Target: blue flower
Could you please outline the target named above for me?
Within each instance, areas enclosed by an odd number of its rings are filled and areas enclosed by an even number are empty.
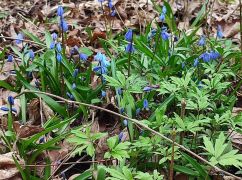
[[[174,36],[174,42],[177,42],[179,39],[177,36]]]
[[[74,82],[72,85],[72,89],[75,90],[76,88],[76,84]]]
[[[210,58],[213,60],[215,60],[219,58],[220,56],[220,54],[218,52],[214,51],[210,51],[209,55],[210,53]]]
[[[128,126],[128,122],[125,118],[123,121],[124,126],[127,127]]]
[[[205,46],[206,42],[206,39],[204,35],[202,35],[199,40],[198,43],[199,46]]]
[[[106,74],[107,72],[107,68],[104,66],[97,66],[93,68],[94,73],[95,72],[99,72],[101,74]]]
[[[101,92],[101,96],[104,97],[106,97],[106,92],[102,90]]]
[[[117,14],[116,13],[115,9],[112,10],[110,15],[113,17]]]
[[[78,75],[79,70],[77,69],[75,69],[73,73],[73,77],[76,78]]]
[[[61,17],[62,17],[64,13],[64,10],[62,6],[58,6],[57,11],[57,15]]]
[[[61,43],[57,43],[56,46],[57,51],[60,52],[62,51]]]
[[[80,59],[84,61],[87,61],[88,57],[86,54],[82,53],[80,53],[79,56]]]
[[[77,54],[75,53],[78,53],[79,50],[77,46],[75,44],[75,46],[71,48],[71,53],[70,51],[71,55]]]
[[[181,62],[183,63],[181,65],[183,70],[185,67],[185,62]]]
[[[112,0],[108,0],[108,6],[111,10],[113,7]]]
[[[57,57],[56,57],[58,62],[61,62],[62,60],[62,55],[59,53],[57,53]]]
[[[32,51],[34,50],[29,50],[28,55],[29,53],[29,58],[33,60],[35,56],[34,52]]]
[[[206,52],[202,54],[198,57],[201,59],[205,62],[209,62],[211,60],[210,53]]]
[[[74,96],[68,92],[65,94],[70,98],[68,99],[75,100]]]
[[[19,33],[17,36],[16,41],[15,39],[16,44],[21,44],[23,40],[23,38],[24,38],[22,33]]]
[[[130,42],[131,42],[133,37],[133,33],[132,29],[128,29],[128,30],[125,35],[125,40],[129,41]]]
[[[148,35],[148,40],[151,40],[156,34],[157,30],[156,29],[152,29]]]
[[[119,95],[122,95],[122,89],[120,88],[118,88],[117,91]]]
[[[217,31],[217,36],[219,39],[223,38],[223,36],[222,27],[219,25],[218,24]]]
[[[2,106],[0,109],[0,110],[5,111],[9,111],[9,108],[7,107]]]
[[[12,96],[8,96],[8,102],[10,105],[14,105],[14,98]]]
[[[55,42],[53,40],[50,45],[50,49],[54,49],[55,47]]]
[[[121,114],[125,113],[124,112],[124,108],[121,108],[120,111]]]
[[[159,15],[159,18],[163,23],[165,19],[165,14],[164,13],[161,13],[160,17]]]
[[[145,98],[143,102],[143,107],[144,109],[148,109],[148,104],[149,106],[148,102],[147,98],[146,100]]]
[[[51,36],[53,40],[53,41],[57,40],[58,36],[55,32],[51,34]]]
[[[62,17],[60,21],[60,26],[62,31],[65,32],[68,30],[68,24],[66,22]]]
[[[105,1],[103,0],[98,0],[98,2],[100,2],[101,3]]]
[[[110,64],[109,60],[108,62],[106,56],[103,54],[99,52],[98,51],[97,55],[94,56],[94,60],[99,61],[101,65],[101,66],[105,66],[106,67],[110,65]]]
[[[135,49],[132,43],[133,42],[129,42],[125,49],[125,50],[127,53],[131,53],[135,51]]]
[[[197,57],[194,61],[193,66],[196,67],[197,67],[197,66],[199,63],[199,59]]]
[[[13,60],[13,56],[12,55],[8,55],[7,62],[12,62]]]
[[[166,6],[163,6],[162,9],[162,13],[164,14],[168,13],[167,12]]]
[[[121,142],[123,137],[123,132],[121,131],[118,136],[119,140],[119,142]]]
[[[139,116],[141,109],[139,108],[137,109],[136,110],[136,116]]]
[[[147,86],[143,88],[143,91],[146,92],[150,92],[153,88],[149,86]]]
[[[170,35],[171,34],[167,33],[167,28],[166,30],[165,26],[161,32],[161,35],[162,39],[166,41],[167,40],[169,39]]]

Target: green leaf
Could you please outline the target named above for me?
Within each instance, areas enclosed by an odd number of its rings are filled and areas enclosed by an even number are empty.
[[[192,176],[194,176],[198,177],[200,175],[198,173],[190,168],[189,168],[185,166],[175,165],[174,166],[175,171],[179,172]]]
[[[98,167],[97,176],[97,180],[105,180],[106,176],[106,172],[104,168],[100,166]]]
[[[205,179],[210,180],[210,178],[208,174],[204,169],[198,162],[188,155],[182,152],[180,152],[185,159],[192,165],[194,169],[196,169],[199,174]]]
[[[215,151],[212,143],[207,137],[203,137],[203,141],[204,141],[205,148],[210,154],[214,155],[215,153]]]
[[[84,172],[80,175],[74,178],[74,180],[85,180],[90,178],[91,176],[92,178],[92,174],[93,170],[88,170]]]

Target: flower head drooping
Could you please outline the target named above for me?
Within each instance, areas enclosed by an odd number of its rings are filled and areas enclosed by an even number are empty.
[[[148,35],[148,40],[151,40],[156,34],[157,30],[156,29],[152,29]]]
[[[143,91],[146,92],[150,92],[153,88],[149,86],[147,86],[143,88]]]
[[[120,88],[118,88],[117,91],[119,95],[122,95],[122,89]]]
[[[55,47],[55,43],[56,42],[52,41],[49,48],[52,49],[56,48]]]
[[[58,62],[61,62],[62,60],[62,55],[59,53],[58,52],[56,57]]]
[[[206,44],[206,39],[204,35],[202,35],[199,40],[198,43],[199,46],[205,46]]]
[[[80,53],[79,56],[80,60],[85,61],[87,61],[88,57],[86,54],[82,53]]]
[[[33,51],[34,50],[29,50],[28,55],[29,53],[29,57],[32,61],[34,59],[35,55]]]
[[[23,38],[24,38],[22,33],[19,33],[17,36],[16,41],[15,39],[16,44],[21,44],[23,40]]]
[[[76,78],[78,75],[79,70],[77,69],[75,69],[73,73],[73,77]]]
[[[166,28],[162,28],[161,35],[162,39],[165,40],[165,41],[169,39],[170,35],[171,34],[167,33],[167,29]]]
[[[115,9],[112,9],[111,14],[110,14],[113,18],[116,14],[116,13]]]
[[[205,62],[209,62],[211,59],[210,53],[208,52],[206,52],[202,54],[198,57],[201,59]]]
[[[101,93],[102,98],[106,97],[106,92],[102,90]]]
[[[133,33],[132,29],[128,29],[127,33],[125,35],[125,40],[129,41],[130,43],[132,40]]]
[[[51,34],[51,36],[54,42],[55,41],[56,41],[58,37],[58,36],[55,32]]]
[[[65,18],[61,18],[60,21],[60,27],[63,32],[69,31],[68,30],[68,25],[64,19]]]
[[[194,61],[193,66],[196,67],[197,67],[197,66],[199,63],[199,59],[197,57]]]
[[[57,51],[60,52],[62,51],[62,48],[60,43],[57,43],[56,46]]]
[[[113,7],[112,0],[108,0],[108,6],[111,10]]]
[[[98,0],[98,2],[100,2],[101,3],[105,1],[103,0]]]
[[[125,118],[123,121],[124,126],[127,127],[128,126],[128,122]]]
[[[210,58],[213,60],[215,60],[219,58],[220,58],[220,54],[216,51],[212,50],[214,51],[210,51],[209,55],[210,53]]]
[[[133,42],[129,42],[125,49],[125,50],[127,53],[131,53],[135,51],[135,49],[132,43]]]
[[[162,13],[166,14],[167,12],[166,6],[163,6],[162,9]]]
[[[217,30],[217,38],[221,39],[222,37],[223,39],[223,34],[221,25],[218,25]]]
[[[148,100],[146,98],[143,102],[143,108],[147,110],[149,105],[148,102]]]
[[[123,137],[123,132],[121,131],[118,136],[119,140],[119,142],[121,142]]]
[[[74,96],[70,93],[68,92],[67,92],[66,95],[70,98],[68,99],[75,100]]]
[[[165,14],[163,13],[161,13],[159,17],[159,18],[163,23],[165,19]]]
[[[58,6],[57,10],[57,14],[58,16],[63,17],[64,11],[63,7],[62,6]]]
[[[8,55],[7,62],[12,62],[13,60],[13,56],[12,55]]]
[[[10,105],[14,105],[14,98],[12,96],[8,96],[8,102]]]
[[[77,88],[75,83],[72,84],[72,89],[75,90]]]

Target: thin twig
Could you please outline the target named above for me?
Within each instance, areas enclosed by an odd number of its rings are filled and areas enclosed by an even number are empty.
[[[128,120],[141,126],[142,127],[159,136],[165,140],[171,143],[173,143],[173,141],[167,137],[160,133],[152,129],[146,125],[141,122],[137,120],[123,115],[113,111],[97,106],[85,103],[69,100],[53,94],[39,91],[34,91],[26,90],[22,92],[15,96],[13,97],[15,98],[22,95],[22,94],[31,93],[44,94],[54,98],[62,100],[68,103],[72,103],[85,106],[92,108],[98,109],[109,113],[120,117]],[[242,180],[242,178],[239,177],[221,169],[219,167],[215,166],[205,159],[188,149],[182,145],[178,144],[179,143],[174,142],[174,145],[198,159],[208,165],[212,167],[217,171],[222,173],[225,175],[227,175],[239,180]]]
[[[46,47],[46,45],[44,44],[29,40],[25,39],[21,39],[21,41],[27,42],[39,45],[39,46]],[[4,38],[2,39],[6,38],[4,39],[15,40],[19,40],[19,38],[16,38],[4,36],[0,36],[0,38]]]

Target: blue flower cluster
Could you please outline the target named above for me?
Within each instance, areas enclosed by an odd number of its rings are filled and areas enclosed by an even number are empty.
[[[162,11],[159,17],[159,19],[162,21],[160,22],[164,22],[166,13],[167,13],[167,10],[165,6],[163,6]]]
[[[100,53],[96,53],[98,54],[94,56],[94,60],[97,61],[98,61],[98,66],[94,67],[93,70],[94,71],[100,73],[102,76],[102,74],[106,74],[107,72],[107,67],[111,64],[109,63],[111,62],[107,61],[107,57],[103,54],[99,52]]]
[[[196,67],[198,66],[199,62],[200,59],[204,61],[202,62],[209,62],[213,60],[216,60],[220,58],[220,54],[217,52],[213,50],[209,51],[207,51],[203,53],[198,57],[200,58],[196,58],[194,61],[193,66]]]
[[[58,6],[57,10],[57,14],[60,18],[60,24],[59,25],[62,31],[65,32],[68,30],[68,25],[64,19],[64,10],[62,6]]]

